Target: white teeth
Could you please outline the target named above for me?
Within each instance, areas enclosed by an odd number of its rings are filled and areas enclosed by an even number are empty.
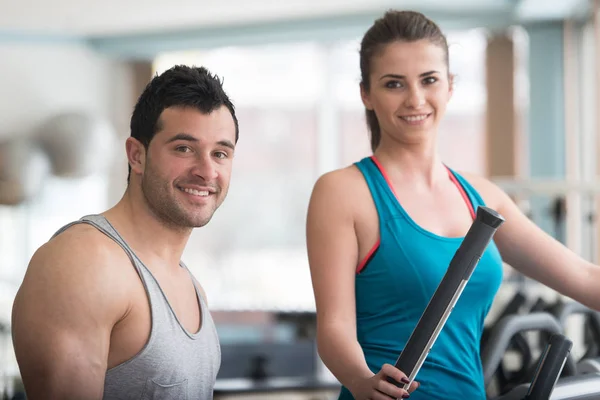
[[[200,191],[193,189],[187,188],[183,188],[185,189],[180,189],[188,193],[197,196],[208,196],[210,192],[206,191]]]
[[[414,122],[421,121],[427,118],[427,115],[420,115],[418,116],[411,116],[401,117],[405,120],[409,122]]]

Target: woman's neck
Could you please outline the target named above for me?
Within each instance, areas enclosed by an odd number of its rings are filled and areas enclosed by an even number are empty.
[[[384,145],[380,145],[373,154],[382,164],[391,176],[404,182],[411,182],[419,186],[431,188],[441,179],[447,179],[447,171],[434,147],[427,144],[414,145],[396,144],[392,144],[387,143]]]

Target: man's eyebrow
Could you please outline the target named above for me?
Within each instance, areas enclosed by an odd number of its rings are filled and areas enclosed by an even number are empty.
[[[172,137],[167,140],[166,143],[170,143],[176,141],[181,140],[185,141],[198,142],[198,139],[193,136],[189,134],[183,133],[179,133]]]
[[[222,141],[218,141],[217,144],[222,146],[227,147],[233,150],[235,150],[235,146],[231,141],[227,140],[220,140]]]
[[[189,134],[183,133],[179,133],[170,138],[166,141],[166,143],[170,143],[181,140],[183,141],[194,142],[199,142],[199,140],[195,137]],[[235,150],[235,146],[231,141],[227,140],[221,140],[216,143],[221,146],[231,148],[229,149]]]

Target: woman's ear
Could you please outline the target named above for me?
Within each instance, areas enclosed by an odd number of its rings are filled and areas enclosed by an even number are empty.
[[[129,137],[126,141],[126,152],[129,164],[131,168],[132,173],[140,175],[143,173],[145,166],[146,150],[143,144],[139,141],[133,137]]]
[[[360,86],[360,93],[363,104],[367,110],[373,110],[373,108],[371,104],[370,97],[368,92],[365,88],[363,83],[361,83]]]

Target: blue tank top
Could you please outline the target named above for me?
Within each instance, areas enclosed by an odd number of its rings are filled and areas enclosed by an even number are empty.
[[[463,239],[442,237],[423,229],[413,221],[400,204],[383,168],[374,157],[366,157],[356,164],[367,182],[379,216],[380,237],[377,244],[358,267],[355,282],[357,335],[370,369],[376,374],[384,363],[394,364],[443,277],[451,260]],[[480,341],[485,319],[503,279],[502,259],[493,240],[486,249],[448,320],[416,378],[422,386],[410,396],[412,400],[459,399],[486,399],[480,353]],[[454,181],[472,211],[485,204],[474,188],[460,175],[448,168],[449,178]],[[346,388],[342,388],[339,400],[349,400],[354,398]]]

